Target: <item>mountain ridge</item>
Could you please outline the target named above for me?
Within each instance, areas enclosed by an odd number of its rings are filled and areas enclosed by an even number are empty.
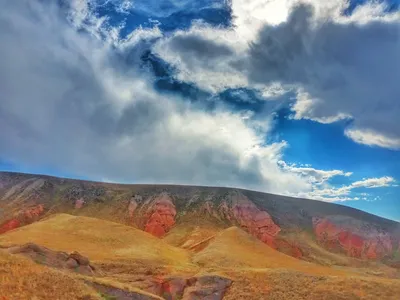
[[[348,210],[358,213],[363,214],[381,219],[398,224],[400,224],[400,221],[388,218],[364,211],[364,210],[346,206],[339,203],[334,203],[318,200],[306,198],[298,198],[293,196],[289,196],[264,192],[242,188],[219,186],[192,185],[188,184],[153,183],[122,183],[102,181],[91,180],[85,179],[79,179],[68,177],[50,175],[38,173],[15,172],[13,171],[0,171],[0,176],[5,175],[27,176],[40,177],[44,177],[49,179],[64,180],[75,182],[90,184],[108,185],[111,187],[115,186],[128,187],[146,187],[148,188],[155,187],[175,188],[173,187],[185,188],[216,189],[235,190],[266,195],[288,199],[291,199],[295,201],[310,201],[329,205],[333,205],[337,206],[344,207]]]
[[[3,211],[0,221],[0,233],[37,221],[45,215],[56,213],[66,213],[100,218],[136,227],[162,239],[175,227],[186,220],[194,224],[207,219],[212,226],[223,228],[238,226],[271,247],[289,255],[311,261],[311,246],[296,237],[296,234],[302,232],[309,235],[320,246],[332,252],[363,260],[379,260],[391,265],[397,265],[397,255],[400,243],[400,223],[345,206],[313,200],[289,197],[236,188],[181,185],[127,184],[107,183],[11,172],[0,172],[0,207]]]
[[[116,299],[142,299],[189,300],[212,299],[218,300],[261,299],[320,299],[328,295],[333,299],[370,299],[385,294],[387,299],[394,299],[399,292],[400,266],[400,223],[344,206],[312,200],[294,198],[234,188],[168,185],[144,185],[107,183],[0,171],[0,270],[14,268],[13,274],[34,276],[36,285],[52,294],[59,284],[67,285],[71,295],[91,294],[92,299],[104,299],[103,295]],[[16,295],[24,286],[24,281],[14,282],[11,277],[0,283],[10,295]],[[63,274],[50,289],[40,278],[41,272],[46,272],[52,276]],[[34,289],[26,287],[26,300],[37,294]],[[23,263],[13,256],[22,256],[34,261]],[[57,274],[47,268],[57,269]],[[285,287],[290,282],[290,291]],[[45,265],[36,267],[32,263]]]

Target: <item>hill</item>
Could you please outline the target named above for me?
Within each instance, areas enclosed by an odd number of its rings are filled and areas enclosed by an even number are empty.
[[[114,261],[135,260],[155,264],[161,264],[174,265],[185,264],[189,262],[189,258],[186,252],[182,249],[176,248],[165,243],[161,240],[145,232],[125,225],[93,218],[63,214],[57,214],[46,218],[43,221],[34,223],[27,226],[16,229],[6,234],[0,235],[0,241],[1,245],[6,246],[31,242],[59,251],[71,252],[75,250],[87,256],[96,261],[103,261],[101,260]]]
[[[400,240],[400,224],[396,222],[340,205],[310,200],[293,198],[237,189],[206,187],[149,185],[124,185],[82,181],[45,176],[2,172],[0,176],[0,208],[3,212],[0,217],[0,233],[35,221],[49,214],[60,213],[95,217],[139,228],[158,237],[170,236],[169,232],[183,224],[192,226],[208,224],[209,231],[237,226],[243,229],[273,248],[298,258],[313,261],[315,244],[328,252],[356,259],[381,261],[389,265],[397,265]],[[305,241],[295,237],[304,235]]]
[[[81,274],[78,269],[63,268],[66,262],[38,266],[47,272],[58,272],[62,278],[72,278],[78,289],[97,296],[102,294],[119,299],[158,299],[206,299],[211,295],[218,295],[217,299],[260,299],[258,294],[267,299],[320,299],[326,296],[330,299],[368,299],[380,293],[388,299],[397,299],[400,274],[400,224],[395,222],[340,205],[229,188],[161,185],[125,185],[74,180],[46,176],[2,172],[0,178],[0,252],[19,264],[21,255],[31,259],[40,263],[40,255],[66,257],[75,251],[90,260],[95,272],[91,274]],[[10,255],[16,247],[25,247],[26,243],[33,243],[32,249],[48,249],[41,252]],[[282,288],[289,282],[296,292]],[[70,299],[80,299],[78,295],[71,295]],[[4,259],[0,264],[0,270],[6,264]],[[15,272],[25,275],[20,267]],[[308,298],[307,290],[314,296]],[[14,290],[21,289],[14,285]]]

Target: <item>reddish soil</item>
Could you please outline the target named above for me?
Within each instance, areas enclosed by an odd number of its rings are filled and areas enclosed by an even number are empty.
[[[354,226],[354,228],[346,224],[341,224],[328,218],[313,218],[314,230],[317,238],[320,243],[330,250],[335,250],[335,248],[339,248],[349,256],[358,258],[371,259],[379,259],[392,252],[393,251],[390,236],[386,233],[378,232],[373,230],[365,231],[364,232],[359,228]]]
[[[173,203],[171,198],[166,194],[162,194],[155,199],[154,199],[147,210],[147,220],[145,226],[145,231],[150,233],[155,236],[159,237],[163,237],[172,227],[175,223],[176,209]]]
[[[44,210],[44,206],[41,204],[38,205],[33,207],[19,212],[16,216],[0,225],[0,234],[4,233],[8,231],[12,230],[24,225],[32,223],[38,220],[41,215],[43,214]]]

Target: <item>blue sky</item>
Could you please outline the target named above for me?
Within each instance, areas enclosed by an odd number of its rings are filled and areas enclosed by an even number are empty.
[[[400,169],[400,130],[394,118],[400,110],[400,93],[396,80],[400,65],[398,53],[399,1],[333,1],[299,0],[275,1],[251,0],[255,10],[243,0],[223,1],[178,1],[62,0],[60,6],[43,5],[43,1],[23,1],[8,6],[0,18],[12,30],[0,31],[0,42],[6,46],[0,53],[1,78],[7,78],[0,86],[4,100],[0,106],[1,145],[0,150],[0,170],[47,174],[75,178],[132,183],[167,183],[234,186],[343,204],[400,221],[399,191]],[[48,9],[49,18],[40,13]]]

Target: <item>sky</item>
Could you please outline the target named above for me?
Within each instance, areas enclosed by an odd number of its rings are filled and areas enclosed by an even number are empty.
[[[337,0],[327,1],[305,0],[84,0],[0,0],[0,170],[33,173],[120,183],[162,183],[237,187],[346,205],[400,222],[400,126],[397,119],[400,114],[400,1]]]

